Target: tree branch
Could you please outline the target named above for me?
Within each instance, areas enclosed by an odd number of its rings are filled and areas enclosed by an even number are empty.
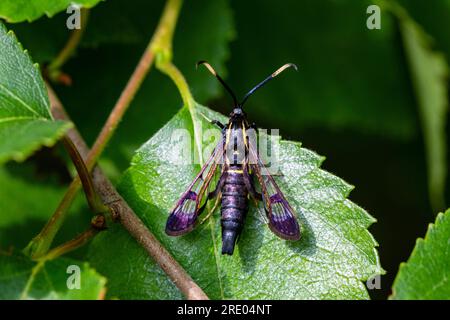
[[[45,255],[38,260],[41,261],[51,260],[74,250],[82,246],[87,243],[101,230],[91,227],[85,231],[74,238],[60,245],[55,248],[51,250]]]
[[[187,299],[198,300],[209,299],[203,291],[192,279],[183,268],[171,255],[148,229],[120,195],[109,180],[97,165],[92,172],[94,185],[98,193],[106,205],[109,206],[113,214],[124,227],[138,242],[158,264],[184,295]],[[58,98],[49,85],[47,86],[51,103],[51,110],[55,119],[71,121]],[[90,151],[85,142],[79,133],[75,128],[71,128],[67,134],[74,143],[82,157],[86,158]]]
[[[135,95],[153,63],[156,56],[159,60],[171,58],[172,52],[172,39],[177,20],[182,3],[182,0],[168,0],[164,9],[162,16],[155,32],[139,62],[105,123],[92,148],[86,155],[85,161],[87,169],[90,173],[106,146]],[[68,211],[81,185],[79,176],[77,175],[72,182],[55,212],[39,234],[33,239],[24,250],[25,253],[35,259],[45,255],[49,249],[53,240],[63,223],[68,213]]]
[[[155,56],[171,56],[172,52],[172,39],[178,17],[182,4],[182,0],[168,0],[164,9],[164,11],[156,31],[127,84],[125,88],[122,92],[118,100],[96,140],[88,157],[87,162],[87,168],[91,169],[97,161],[115,131],[117,126],[138,90],[153,63]]]
[[[170,59],[172,53],[171,46],[173,33],[181,6],[182,0],[168,0],[159,24],[155,33],[101,131],[91,151],[75,127],[70,129],[67,134],[78,150],[80,155],[86,163],[87,170],[92,172],[93,183],[104,204],[109,207],[112,214],[138,242],[159,265],[187,299],[208,299],[207,295],[201,289],[147,228],[116,190],[109,180],[95,164],[111,137],[149,70],[155,59]],[[83,244],[94,235],[90,230],[74,239],[72,245],[48,252],[53,239],[63,222],[80,186],[80,179],[78,175],[70,185],[63,199],[52,217],[38,236],[33,239],[25,250],[36,259],[42,258],[47,252],[58,254],[62,251],[69,249],[74,245]],[[51,105],[51,110],[55,119],[71,121],[61,103],[49,85],[47,83]]]

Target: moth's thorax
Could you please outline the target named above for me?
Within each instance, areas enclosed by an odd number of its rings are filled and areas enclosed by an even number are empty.
[[[225,150],[226,163],[231,164],[243,164],[245,161],[245,157],[247,153],[246,149],[248,144],[247,143],[247,133],[248,126],[245,119],[231,119],[226,129]]]

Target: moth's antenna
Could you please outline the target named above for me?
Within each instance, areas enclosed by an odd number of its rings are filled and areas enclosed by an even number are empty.
[[[296,65],[292,63],[287,63],[278,69],[274,72],[268,77],[249,91],[245,96],[240,104],[241,108],[242,107],[249,97],[257,90],[263,86],[272,79],[279,75],[282,72],[286,69],[292,67],[297,71],[298,71],[298,69]]]
[[[229,93],[233,99],[234,106],[239,106],[237,99],[235,95],[231,89],[217,73],[211,65],[206,61],[199,61],[198,63],[197,61],[196,67],[198,68],[199,65],[205,65],[205,66],[219,81],[223,86]]]

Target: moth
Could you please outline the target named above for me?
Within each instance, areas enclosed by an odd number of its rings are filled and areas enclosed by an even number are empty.
[[[216,198],[216,206],[220,200],[221,206],[222,253],[232,255],[237,240],[242,230],[248,210],[249,199],[263,202],[270,230],[282,239],[291,240],[298,240],[300,236],[300,229],[295,213],[261,159],[254,143],[250,143],[248,132],[252,129],[258,130],[254,124],[250,125],[243,107],[248,98],[257,90],[288,68],[292,67],[297,70],[296,66],[290,63],[285,64],[249,91],[240,103],[231,89],[217,73],[210,64],[205,61],[199,61],[196,66],[204,65],[218,80],[229,93],[233,99],[234,105],[227,124],[223,124],[216,120],[208,120],[222,130],[221,140],[216,146],[198,174],[176,203],[167,220],[165,231],[169,236],[180,236],[192,231],[197,224],[198,217],[202,214],[209,200]],[[255,176],[260,186],[258,191],[254,182]],[[217,180],[214,188],[210,188],[213,180]],[[213,179],[217,172],[221,176],[217,179]]]

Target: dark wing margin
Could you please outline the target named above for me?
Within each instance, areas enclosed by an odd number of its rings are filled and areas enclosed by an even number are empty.
[[[221,141],[215,148],[210,157],[203,166],[198,174],[188,188],[182,195],[171,212],[167,220],[165,231],[169,236],[179,236],[187,233],[193,230],[198,216],[205,207],[207,199],[203,202],[204,196],[208,194],[208,187],[213,177],[220,160],[220,158],[223,154],[223,142]]]
[[[264,205],[265,210],[269,220],[269,229],[282,239],[291,240],[300,240],[300,227],[296,218],[296,215],[271,175],[261,160],[251,143],[249,148],[250,162],[250,167],[256,176],[261,187]]]

